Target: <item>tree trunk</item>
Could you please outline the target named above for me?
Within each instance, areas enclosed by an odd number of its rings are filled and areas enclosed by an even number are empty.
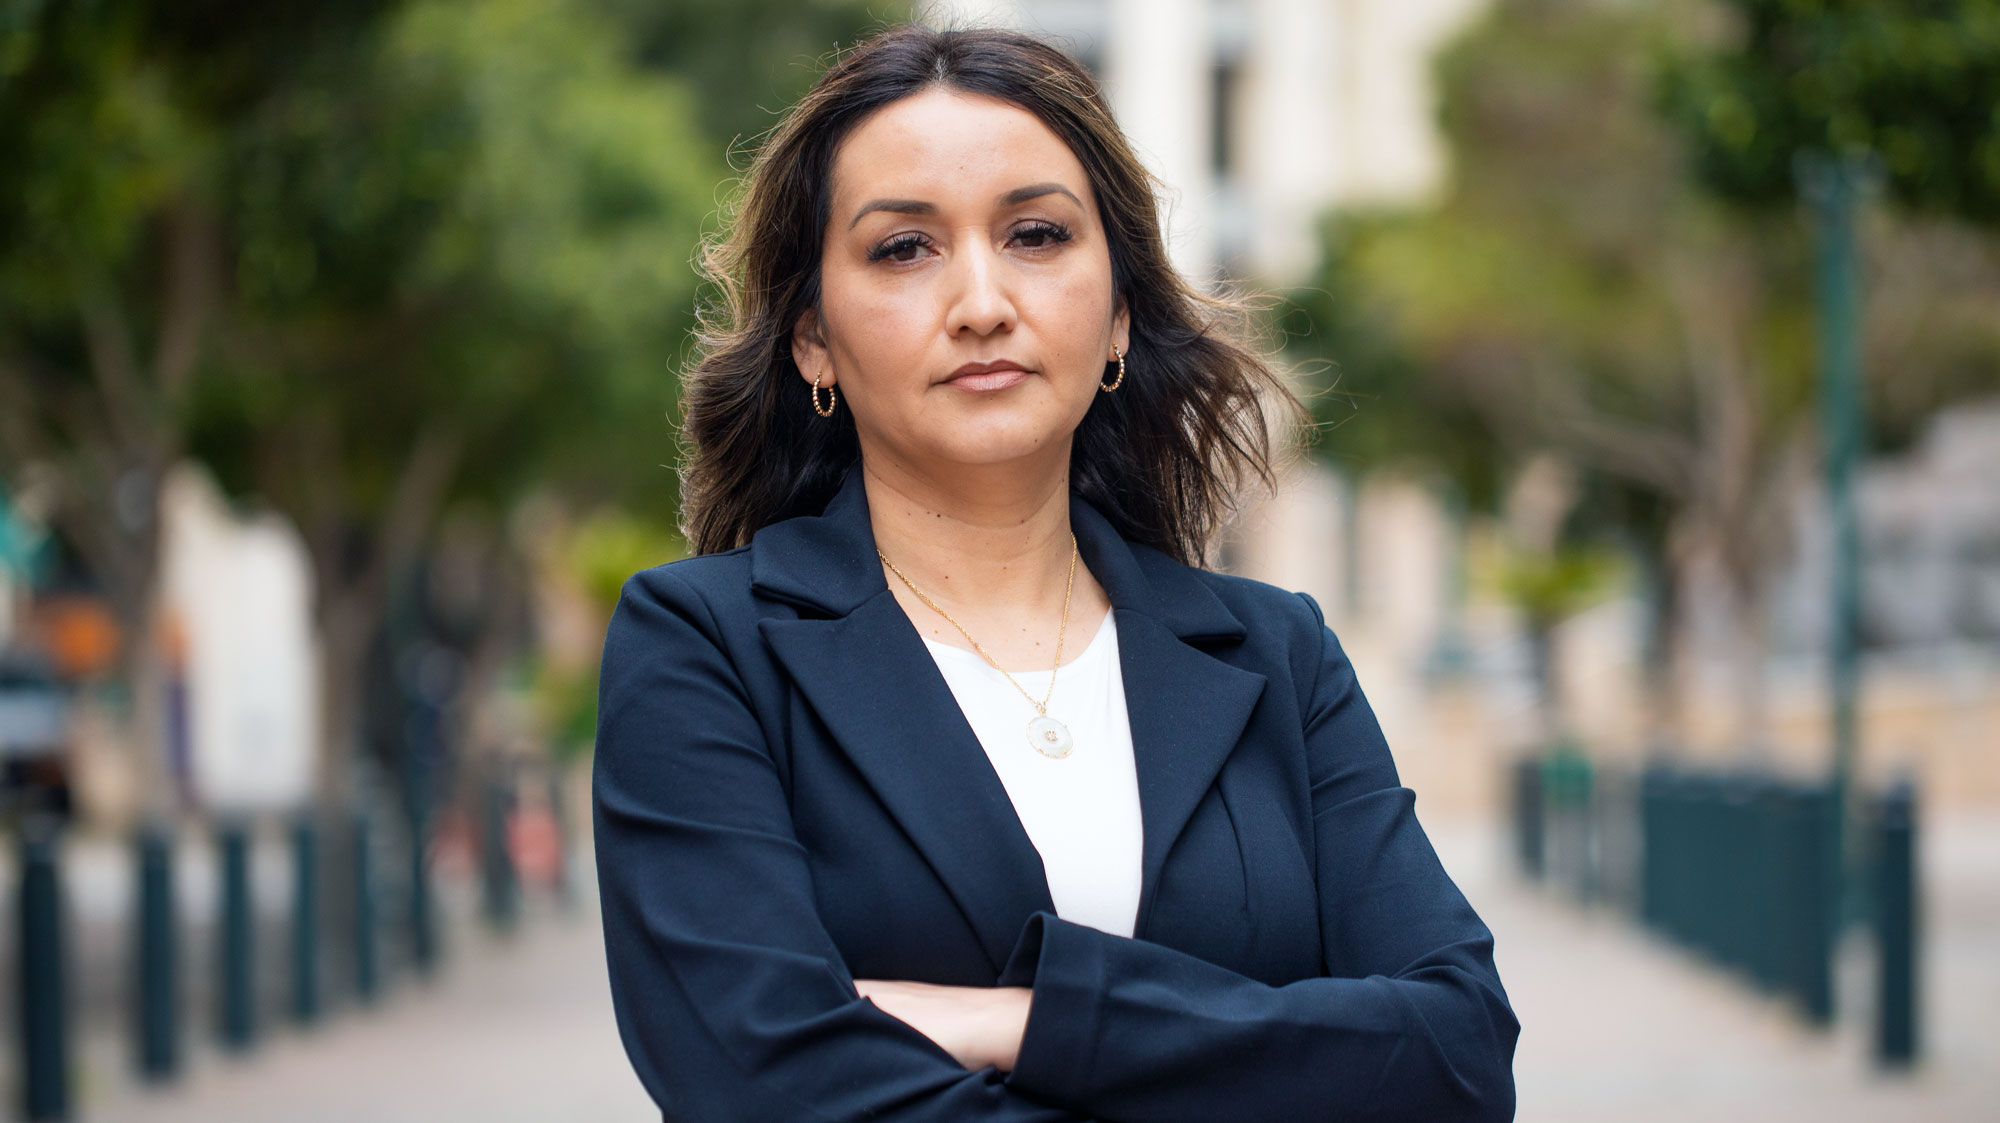
[[[326,505],[307,537],[316,573],[316,617],[323,648],[323,720],[319,779],[322,796],[338,805],[356,797],[355,759],[360,750],[366,669],[371,643],[385,620],[394,580],[414,563],[444,501],[462,453],[462,438],[449,424],[440,423],[422,432],[413,446],[359,568],[353,567],[347,531],[352,525],[348,512]]]
[[[1655,564],[1656,585],[1650,601],[1649,640],[1642,661],[1643,690],[1647,710],[1642,727],[1643,748],[1649,753],[1658,750],[1677,752],[1685,745],[1686,735],[1683,711],[1684,699],[1684,601],[1682,563],[1670,546]]]

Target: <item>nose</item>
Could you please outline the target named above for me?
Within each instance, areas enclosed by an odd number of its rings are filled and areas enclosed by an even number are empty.
[[[1015,326],[1018,313],[1012,300],[1011,281],[1004,262],[983,239],[967,240],[972,247],[956,255],[951,267],[954,282],[948,310],[947,330],[952,336],[965,332],[981,336]]]

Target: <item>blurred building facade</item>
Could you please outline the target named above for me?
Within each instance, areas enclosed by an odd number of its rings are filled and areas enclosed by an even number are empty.
[[[1933,417],[1911,450],[1864,466],[1858,483],[1857,500],[1865,565],[1862,610],[1863,642],[1884,650],[1933,651],[1965,644],[2000,646],[2000,400],[1949,407]],[[1793,506],[1797,555],[1779,576],[1773,646],[1783,655],[1808,655],[1825,647],[1830,618],[1822,591],[1829,580],[1832,535],[1823,492],[1816,487],[1802,492]]]
[[[921,6],[925,18],[940,26],[996,24],[1036,31],[1062,44],[1099,74],[1124,129],[1149,167],[1171,187],[1167,228],[1177,264],[1189,277],[1246,276],[1273,283],[1296,283],[1315,265],[1317,219],[1332,206],[1422,200],[1442,182],[1445,154],[1434,127],[1430,59],[1438,45],[1486,7],[1487,0],[937,0]]]

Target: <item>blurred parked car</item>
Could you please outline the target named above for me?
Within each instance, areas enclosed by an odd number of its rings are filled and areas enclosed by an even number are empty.
[[[71,811],[68,750],[70,707],[69,693],[47,660],[30,653],[0,650],[0,817],[11,818],[34,812],[56,813],[67,820]]]

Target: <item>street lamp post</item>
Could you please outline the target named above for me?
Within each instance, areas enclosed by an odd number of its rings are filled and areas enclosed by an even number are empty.
[[[1860,537],[1853,481],[1865,436],[1860,361],[1860,284],[1855,231],[1858,208],[1875,175],[1865,154],[1802,154],[1797,167],[1801,194],[1812,214],[1817,247],[1817,299],[1821,423],[1832,542],[1829,637],[1832,750],[1830,836],[1832,866],[1845,888],[1847,813],[1858,739],[1860,592]]]

